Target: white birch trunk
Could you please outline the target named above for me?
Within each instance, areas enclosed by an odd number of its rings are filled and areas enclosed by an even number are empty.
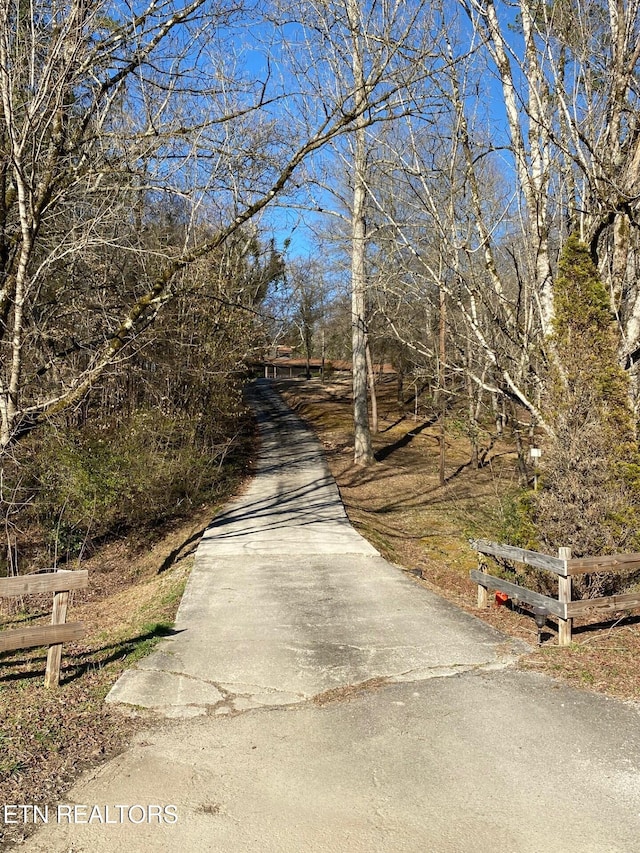
[[[364,74],[358,0],[348,0],[347,10],[352,42],[352,65],[353,69],[355,109],[354,186],[352,208],[351,241],[352,337],[353,400],[354,410],[354,463],[367,466],[373,459],[368,409],[366,350],[366,272],[365,268],[366,238],[365,206],[366,202],[366,119],[364,113],[367,97]]]

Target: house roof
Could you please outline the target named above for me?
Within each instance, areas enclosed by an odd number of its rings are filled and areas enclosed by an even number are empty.
[[[307,364],[307,360],[303,358],[277,357],[266,357],[256,362],[265,365],[269,365],[277,367],[298,368],[306,368]],[[324,368],[342,371],[352,372],[352,362],[344,360],[324,359]],[[374,374],[395,374],[396,370],[391,363],[373,363]],[[320,369],[322,366],[322,359],[316,357],[309,359],[309,367]]]

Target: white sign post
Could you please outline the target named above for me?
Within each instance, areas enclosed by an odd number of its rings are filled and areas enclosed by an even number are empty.
[[[530,447],[530,455],[533,463],[534,469],[534,491],[537,491],[538,485],[538,461],[542,454],[542,449],[535,447]]]

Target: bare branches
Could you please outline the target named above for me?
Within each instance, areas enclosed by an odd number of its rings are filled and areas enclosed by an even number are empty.
[[[249,13],[238,4],[205,0],[151,2],[130,18],[122,10],[71,0],[59,22],[44,15],[36,3],[32,20],[16,20],[14,7],[6,1],[0,10],[0,139],[6,164],[5,191],[0,197],[4,244],[13,248],[0,256],[0,342],[6,346],[0,367],[0,441],[5,447],[46,418],[78,402],[172,300],[181,277],[202,259],[215,254],[223,244],[283,194],[302,163],[356,125],[362,126],[376,120],[375,110],[386,111],[399,84],[381,86],[388,64],[398,55],[393,43],[375,45],[375,61],[363,71],[368,100],[361,100],[350,85],[299,121],[284,128],[282,117],[288,108],[297,120],[308,102],[307,75],[293,95],[273,73],[271,57],[252,79],[234,66],[234,17]],[[85,324],[83,339],[94,343],[79,350],[73,343],[73,322]],[[214,47],[217,38],[231,44],[224,63]],[[416,16],[402,15],[404,30]]]

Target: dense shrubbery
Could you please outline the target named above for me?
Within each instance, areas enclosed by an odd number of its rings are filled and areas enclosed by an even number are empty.
[[[30,460],[13,468],[16,521],[7,530],[19,555],[19,566],[52,564],[91,552],[97,543],[115,535],[124,535],[136,531],[138,536],[145,536],[170,521],[188,516],[194,507],[217,499],[229,491],[246,470],[252,444],[251,421],[246,413],[237,414],[225,440],[204,444],[198,437],[199,425],[187,416],[171,417],[157,411],[141,410],[110,428],[90,426],[61,429],[51,427],[29,440]]]
[[[219,255],[195,265],[148,335],[131,346],[120,364],[104,375],[76,409],[62,412],[7,449],[1,461],[0,502],[7,547],[0,552],[0,571],[16,572],[78,556],[111,535],[145,534],[170,520],[186,516],[195,506],[227,494],[243,471],[252,439],[251,425],[242,401],[242,389],[247,376],[246,358],[261,342],[262,332],[255,313],[271,282],[283,274],[282,259],[272,247],[265,252],[255,238],[223,247]],[[78,329],[69,328],[70,341]]]
[[[248,425],[238,421],[234,435],[219,444],[207,446],[197,440],[197,426],[187,417],[170,417],[159,412],[142,410],[112,429],[78,428],[65,431],[50,429],[38,439],[32,460],[22,468],[23,488],[32,495],[29,515],[46,540],[46,554],[49,560],[76,556],[85,548],[106,537],[139,528],[152,528],[170,520],[188,515],[195,505],[215,500],[243,470],[250,433]]]
[[[628,380],[617,359],[617,335],[610,308],[609,296],[597,273],[586,246],[575,238],[569,238],[561,257],[554,299],[554,333],[548,345],[552,352],[543,401],[544,415],[556,435],[546,441],[539,492],[525,494],[511,509],[509,521],[511,539],[515,543],[553,553],[561,546],[571,547],[574,556],[593,555],[640,550],[640,457],[629,398]],[[617,576],[591,575],[579,581],[579,593],[597,595],[615,592],[624,580]]]

